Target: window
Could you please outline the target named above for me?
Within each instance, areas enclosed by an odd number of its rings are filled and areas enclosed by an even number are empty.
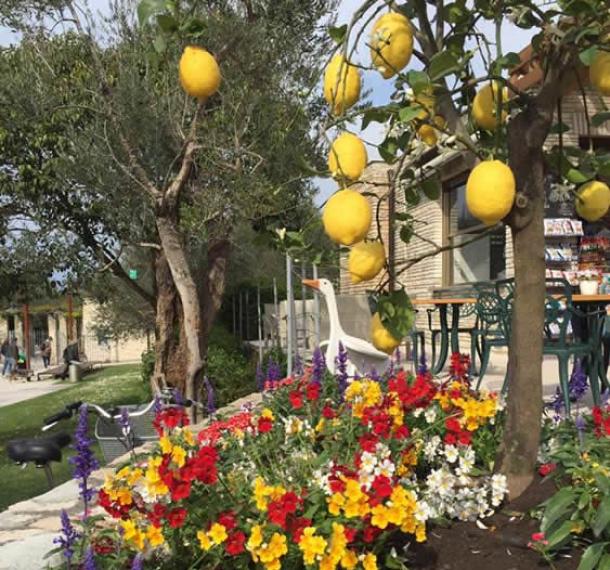
[[[443,269],[443,286],[500,279],[506,277],[505,245],[506,247],[505,229],[501,227],[498,231],[475,240],[477,236],[485,231],[486,227],[469,213],[465,202],[466,177],[461,177],[446,184],[443,193],[443,209],[444,229],[443,233],[445,244],[454,248],[444,252]]]
[[[589,137],[585,136],[579,136],[579,147],[584,150],[589,150],[590,147],[594,151],[601,150],[610,150],[610,136],[593,136]]]

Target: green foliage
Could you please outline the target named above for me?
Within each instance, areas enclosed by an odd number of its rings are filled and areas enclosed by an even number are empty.
[[[415,318],[415,313],[411,302],[404,288],[391,293],[380,295],[377,300],[377,305],[376,310],[379,314],[383,325],[394,337],[398,339],[406,337],[410,332],[413,326]]]
[[[143,351],[141,358],[141,374],[143,382],[149,383],[154,371],[155,361],[155,349]]]

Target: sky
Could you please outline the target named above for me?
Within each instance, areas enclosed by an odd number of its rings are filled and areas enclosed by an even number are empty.
[[[387,104],[393,89],[393,82],[382,78],[379,72],[364,70],[362,80],[363,90],[370,92],[369,100],[374,106]],[[529,43],[531,36],[530,32],[518,28],[508,22],[503,28],[502,40],[504,52],[518,52]],[[357,124],[353,126],[353,130],[359,133],[362,139],[367,143],[369,159],[376,160],[379,156],[375,145],[381,142],[385,135],[383,126],[378,123],[372,123],[362,132]],[[341,0],[337,15],[337,25],[348,23],[355,9],[362,4],[362,0]],[[315,182],[319,189],[317,201],[320,205],[337,189],[336,183],[331,179],[317,178]],[[18,36],[7,29],[0,26],[0,45],[6,45],[20,41]],[[108,10],[109,0],[89,0],[89,4],[93,13],[100,11],[104,12]],[[365,65],[369,65],[370,59],[367,46],[363,46],[357,50],[355,56],[356,60]],[[480,30],[489,37],[493,37],[494,31],[491,23],[483,23]],[[417,69],[414,57],[408,68]],[[366,32],[362,39],[367,37]],[[361,44],[365,43],[361,39]]]

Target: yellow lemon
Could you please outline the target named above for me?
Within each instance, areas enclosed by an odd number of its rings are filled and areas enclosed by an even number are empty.
[[[366,166],[368,158],[366,148],[364,144],[356,135],[349,133],[342,133],[332,144],[328,159],[328,167],[334,177],[343,178],[354,181],[359,179]]]
[[[506,87],[500,91],[498,84],[494,82],[492,89],[492,84],[488,84],[478,91],[474,98],[472,105],[472,117],[475,123],[481,128],[489,130],[495,130],[497,124],[496,117],[498,98],[501,94],[503,106],[508,100],[508,91]],[[507,117],[507,113],[503,110],[501,116],[501,122],[505,121]]]
[[[610,52],[604,51],[597,51],[597,52],[589,69],[590,82],[601,95],[610,96]]]
[[[598,181],[591,181],[584,184],[578,189],[576,201],[576,209],[579,216],[584,219],[590,222],[594,222],[604,217],[610,208],[610,189],[605,183]]]
[[[336,193],[328,200],[323,213],[323,223],[325,231],[332,240],[346,246],[350,246],[364,239],[368,233],[372,219],[372,209],[367,199],[354,190],[345,189]]]
[[[400,345],[401,340],[394,337],[383,325],[380,317],[378,313],[375,313],[371,322],[371,336],[373,345],[379,350],[388,354],[392,354],[395,349]]]
[[[426,120],[431,118],[434,114],[435,102],[435,97],[431,87],[424,90],[415,96],[412,101],[422,107],[421,111],[418,113],[417,118],[422,120]]]
[[[324,80],[324,97],[331,107],[334,114],[340,114],[353,105],[358,101],[360,95],[361,83],[360,75],[357,68],[349,64],[341,54],[337,54],[331,60],[325,71]]]
[[[502,220],[511,210],[516,194],[516,184],[514,176],[510,168],[498,160],[480,162],[471,172],[468,178],[466,188],[466,204],[471,214],[487,225],[492,225]]]
[[[405,67],[410,61],[413,50],[413,31],[408,18],[398,13],[388,13],[378,19],[374,25],[371,34],[371,56],[373,64],[387,80]]]
[[[435,146],[438,141],[438,133],[437,129],[433,126],[428,124],[424,124],[418,128],[417,133],[419,137],[426,145],[431,146]],[[442,130],[445,126],[446,122],[443,117],[437,115],[434,119],[434,125]]]
[[[383,268],[385,263],[385,249],[382,243],[378,241],[364,242],[364,241],[354,245],[350,252],[348,260],[348,268],[351,278],[352,283],[356,284],[362,281],[368,281],[376,277]]]
[[[215,59],[209,52],[202,48],[195,46],[187,46],[184,50],[179,63],[179,74],[181,85],[188,95],[200,99],[204,99],[209,97],[217,91],[221,82],[221,76],[219,67]]]

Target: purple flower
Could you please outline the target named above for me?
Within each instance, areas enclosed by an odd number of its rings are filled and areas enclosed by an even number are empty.
[[[143,570],[143,558],[141,553],[138,553],[133,560],[131,568],[131,570]]]
[[[154,398],[153,411],[156,417],[163,409],[163,403],[161,399],[157,393]]]
[[[572,375],[569,384],[569,393],[571,401],[579,401],[587,391],[588,384],[587,383],[587,375],[582,366],[582,362],[579,358],[575,363]]]
[[[214,415],[216,411],[215,398],[215,394],[213,386],[208,377],[204,375],[204,384],[206,389],[207,395],[207,411],[209,415]]]
[[[83,563],[82,570],[96,570],[95,558],[93,549],[89,546],[86,551]]]
[[[370,370],[369,377],[370,379],[378,382],[380,381],[380,377],[377,371],[373,365]]]
[[[62,510],[60,514],[61,526],[61,534],[53,540],[53,543],[60,546],[63,550],[63,554],[66,559],[68,568],[74,555],[74,547],[76,540],[81,536],[74,528],[66,511]]]
[[[338,384],[341,400],[343,400],[343,396],[346,388],[347,388],[347,382],[348,378],[347,371],[347,366],[348,354],[341,342],[339,342],[338,351],[337,362],[338,374],[337,376],[338,380]]]
[[[185,399],[181,391],[177,388],[173,388],[172,394],[175,402],[178,406],[184,406],[185,404]]]
[[[425,354],[421,354],[423,355],[420,358],[420,365],[418,368],[417,373],[423,375],[427,374],[428,370],[428,368]]]
[[[282,373],[279,364],[275,363],[272,358],[269,358],[268,364],[267,375],[267,381],[271,383],[277,382],[282,379]]]
[[[602,407],[603,407],[607,406],[608,402],[610,399],[610,389],[605,389],[601,394],[601,399],[600,403]]]
[[[256,368],[256,376],[255,374],[257,389],[261,393],[264,389],[264,384],[265,380],[264,376],[260,362],[258,362]]]
[[[399,368],[401,364],[401,352],[399,346],[395,351],[394,353],[395,361],[396,366]]]
[[[95,457],[91,449],[91,441],[88,436],[88,414],[87,405],[83,404],[79,410],[79,416],[75,433],[75,442],[74,446],[76,453],[73,457],[69,458],[69,462],[74,466],[73,478],[79,481],[80,495],[84,504],[84,515],[88,517],[88,505],[96,491],[88,486],[88,480],[92,472],[99,468],[99,463]]]
[[[325,359],[323,354],[319,347],[316,347],[313,354],[312,367],[312,382],[320,384],[323,378],[326,367]]]
[[[127,407],[122,407],[121,409],[119,421],[118,422],[122,430],[123,435],[126,437],[131,433],[131,424],[129,415],[129,411]]]

